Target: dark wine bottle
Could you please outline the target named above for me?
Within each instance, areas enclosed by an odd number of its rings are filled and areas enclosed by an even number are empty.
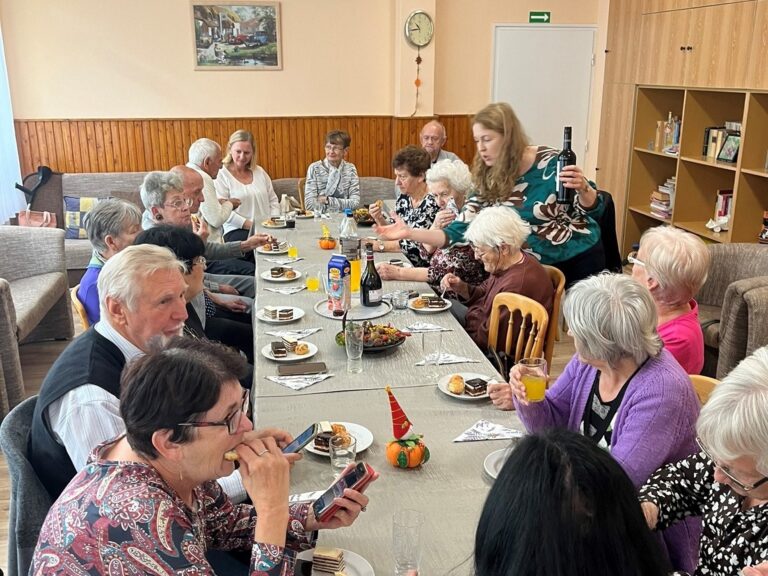
[[[363,306],[374,307],[379,306],[382,302],[383,291],[382,288],[382,280],[375,267],[374,260],[373,247],[372,243],[366,243],[366,267],[361,277],[360,286],[361,303]]]
[[[564,128],[564,135],[563,148],[557,157],[556,190],[556,200],[558,204],[569,205],[573,204],[573,197],[574,193],[573,189],[566,188],[560,180],[560,174],[562,169],[567,166],[576,164],[577,158],[571,147],[572,129],[569,125]]]

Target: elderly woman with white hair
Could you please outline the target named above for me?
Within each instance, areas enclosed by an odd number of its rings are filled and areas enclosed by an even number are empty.
[[[678,361],[688,374],[700,374],[704,364],[704,346],[703,335],[698,317],[698,304],[693,298],[706,280],[710,259],[708,248],[699,237],[672,226],[659,226],[647,230],[641,237],[638,252],[629,255],[628,261],[633,265],[632,276],[649,289],[656,305],[658,320],[657,330],[665,346]]]
[[[509,391],[523,423],[530,433],[553,427],[563,427],[580,432],[610,452],[622,466],[637,488],[641,486],[659,466],[677,461],[696,452],[695,424],[699,411],[699,404],[687,374],[668,351],[664,349],[656,331],[656,310],[649,292],[630,277],[618,274],[601,274],[578,282],[568,292],[564,306],[564,314],[575,343],[576,353],[541,402],[528,402],[519,364],[511,369],[509,385],[495,386],[491,397],[497,406],[510,408]],[[674,569],[691,570],[695,565],[699,531],[695,520],[672,528],[664,537]]]
[[[92,257],[81,280],[76,294],[85,309],[90,324],[94,324],[100,320],[99,298],[97,281],[105,262],[123,249],[133,244],[135,238],[141,231],[142,212],[132,203],[118,199],[103,199],[83,218],[89,240],[93,248]]]
[[[697,423],[699,452],[678,462],[666,466],[655,472],[640,490],[639,498],[649,526],[654,529],[664,529],[684,519],[696,516],[702,517],[703,527],[696,574],[736,574],[743,568],[743,574],[765,574],[768,569],[768,492],[768,347],[763,347],[745,359],[716,386],[702,410]],[[760,571],[746,567],[761,564]]]
[[[503,292],[513,292],[530,298],[542,304],[550,315],[552,311],[554,290],[547,272],[535,258],[522,251],[521,247],[530,232],[528,224],[522,220],[515,209],[500,206],[485,209],[474,218],[465,233],[465,237],[474,251],[474,255],[483,265],[489,277],[479,285],[470,285],[454,273],[445,274],[441,282],[441,287],[446,290],[452,290],[466,306],[466,312],[462,311],[455,313],[469,334],[482,351],[487,349],[490,316],[495,296]],[[504,342],[509,323],[508,310],[504,309],[500,317],[499,330],[499,341]],[[516,319],[512,328],[517,329],[521,319]]]
[[[435,289],[439,289],[441,279],[448,273],[453,273],[470,285],[477,285],[483,282],[488,276],[481,261],[474,258],[472,247],[467,243],[461,242],[445,248],[438,248],[427,245],[419,245],[421,258],[430,262],[427,267],[403,267],[383,262],[377,265],[377,269],[383,280],[413,281],[426,282]],[[437,213],[431,229],[440,230],[455,219],[465,202],[467,194],[471,187],[471,174],[466,164],[460,160],[442,160],[433,165],[426,173],[428,192],[435,198],[440,209]],[[456,297],[452,291],[445,294],[450,298]]]

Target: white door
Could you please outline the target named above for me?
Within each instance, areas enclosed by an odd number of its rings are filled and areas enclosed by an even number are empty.
[[[494,54],[492,80],[492,96],[494,102],[503,101],[510,104],[522,123],[532,144],[561,148],[564,126],[573,126],[573,148],[580,166],[585,166],[588,152],[587,139],[595,37],[595,29],[590,27],[528,25],[497,25],[494,31]]]

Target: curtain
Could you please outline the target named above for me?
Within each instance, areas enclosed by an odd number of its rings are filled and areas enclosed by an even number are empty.
[[[8,77],[4,51],[2,28],[0,24],[0,223],[7,223],[8,219],[25,206],[24,195],[14,187],[16,182],[21,182],[20,166],[15,135]]]

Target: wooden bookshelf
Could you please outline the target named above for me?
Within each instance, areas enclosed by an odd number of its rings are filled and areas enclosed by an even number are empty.
[[[768,92],[637,86],[627,191],[627,204],[622,248],[624,255],[631,250],[646,229],[663,224],[670,224],[696,234],[709,242],[755,242],[762,227],[762,215],[768,205]],[[726,121],[742,122],[740,151],[735,163],[722,162],[702,155],[705,128],[713,126],[723,126]],[[670,111],[682,120],[679,157],[669,155],[654,149],[657,120],[666,120]],[[675,200],[672,216],[667,220],[654,215],[650,212],[650,194],[672,176],[676,176]],[[707,221],[713,217],[718,190],[733,190],[731,218],[729,230],[716,233],[706,228]]]

